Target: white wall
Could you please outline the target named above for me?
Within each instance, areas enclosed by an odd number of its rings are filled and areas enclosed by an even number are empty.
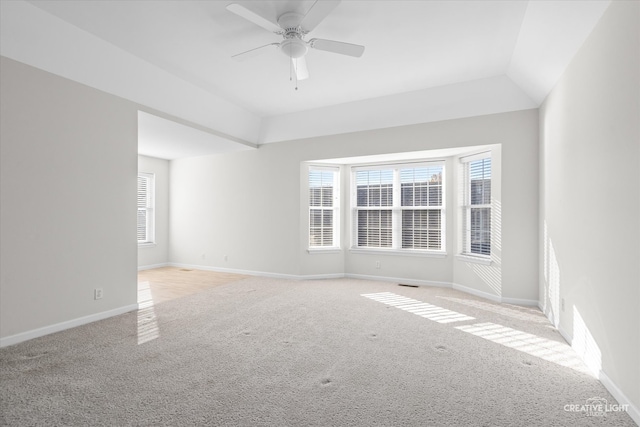
[[[0,201],[1,210],[0,231],[0,336],[4,345],[17,335],[75,319],[115,310],[136,308],[136,246],[135,235],[137,108],[130,102],[2,57],[0,77],[1,90],[0,137],[1,158]],[[94,301],[94,288],[104,288],[104,299]]]
[[[478,117],[360,132],[263,145],[258,150],[224,155],[175,160],[171,162],[170,260],[174,263],[214,268],[298,276],[348,275],[399,278],[424,282],[453,282],[453,241],[448,241],[449,254],[444,258],[404,257],[391,255],[369,255],[345,251],[337,254],[311,254],[307,253],[301,190],[301,161],[494,144],[502,144],[503,185],[502,196],[503,223],[502,234],[514,236],[503,240],[503,245],[517,251],[512,257],[502,261],[503,277],[508,277],[509,283],[500,283],[503,294],[511,298],[537,300],[537,179],[538,114],[536,109]],[[473,280],[462,279],[463,285],[476,286]],[[450,225],[454,213],[452,208],[447,214]],[[343,246],[348,244],[348,235],[343,234]],[[381,269],[375,269],[375,260],[381,261]],[[448,188],[448,193],[452,198],[454,188]],[[347,206],[345,196],[343,192],[343,206]]]
[[[640,34],[640,2],[614,1],[575,57],[559,82],[540,109],[541,159],[540,212],[540,301],[544,310],[570,340],[594,370],[601,370],[603,381],[612,390],[618,389],[635,407],[635,421],[640,422],[640,219]]]
[[[155,244],[138,246],[138,269],[151,268],[166,265],[169,261],[169,229],[169,161],[162,159],[138,155],[138,172],[142,172],[154,174],[155,178]]]
[[[170,217],[170,258],[173,263],[179,263],[295,275],[299,273],[297,248],[298,244],[298,179],[299,162],[295,161],[297,155],[268,146],[257,150],[220,155],[173,160],[170,165],[170,192],[171,196]],[[301,148],[291,148],[297,152]]]

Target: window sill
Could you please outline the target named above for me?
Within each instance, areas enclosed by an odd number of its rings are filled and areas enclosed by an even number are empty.
[[[426,251],[408,250],[392,249],[354,248],[350,248],[349,252],[354,254],[383,255],[401,256],[418,257],[445,258],[447,255],[447,253],[443,251]]]
[[[456,255],[456,259],[460,260],[460,261],[478,264],[486,265],[490,265],[492,264],[492,260],[490,258],[486,257],[474,256],[470,255],[458,254],[460,255]]]
[[[151,242],[147,243],[138,243],[138,248],[148,248],[155,247],[157,243]]]
[[[318,247],[319,248],[308,248],[307,251],[310,254],[333,254],[342,253],[342,249],[341,248],[333,247],[322,248]]]

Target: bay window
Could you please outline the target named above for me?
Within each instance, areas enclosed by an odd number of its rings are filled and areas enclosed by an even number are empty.
[[[352,224],[354,248],[371,248],[414,251],[444,251],[444,211],[443,184],[444,164],[440,162],[426,162],[375,166],[362,166],[353,168],[353,186],[352,199],[353,219]]]

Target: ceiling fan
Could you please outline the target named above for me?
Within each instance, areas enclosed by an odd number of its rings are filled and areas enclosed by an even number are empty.
[[[326,18],[340,2],[340,0],[316,0],[306,14],[295,12],[286,12],[280,15],[275,22],[250,10],[239,4],[235,3],[227,5],[226,9],[239,16],[269,31],[282,36],[283,40],[279,43],[272,43],[249,50],[232,56],[235,60],[243,60],[263,53],[271,49],[276,48],[291,59],[292,65],[298,80],[303,80],[309,78],[305,57],[310,47],[311,48],[356,57],[362,56],[365,46],[342,42],[315,38],[306,41],[304,37]]]

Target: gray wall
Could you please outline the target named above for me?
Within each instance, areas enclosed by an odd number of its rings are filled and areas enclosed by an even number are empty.
[[[168,253],[169,255],[169,205],[170,201],[169,196],[169,161],[162,159],[138,155],[138,172],[151,173],[155,175],[155,244],[151,245],[143,245],[138,247],[138,268],[152,268],[165,265],[169,262]]]
[[[258,150],[224,155],[176,160],[171,162],[170,260],[175,263],[195,266],[295,276],[352,275],[398,278],[427,282],[454,283],[454,241],[448,242],[449,249],[447,258],[433,258],[353,253],[309,254],[306,249],[306,217],[301,182],[305,181],[301,162],[313,160],[493,144],[501,144],[502,182],[502,223],[503,249],[516,252],[501,262],[502,278],[495,295],[536,301],[538,293],[537,241],[538,119],[537,109],[515,112],[323,137],[263,145]],[[482,280],[476,275],[459,276],[460,285],[479,290]],[[343,191],[343,223],[348,222],[347,199]],[[450,230],[453,225],[453,209],[449,209],[447,216]],[[348,245],[348,235],[343,232],[343,247]],[[382,268],[375,269],[375,260],[380,260]]]
[[[540,221],[540,300],[543,309],[565,334],[595,371],[602,370],[604,384],[613,382],[633,403],[637,411],[640,407],[640,195],[640,60],[639,28],[640,2],[613,2],[601,20],[572,61],[562,78],[540,109],[541,154]]]
[[[136,266],[135,215],[137,156],[137,110],[132,103],[2,57],[0,65],[1,102],[0,123],[1,172],[0,269],[0,337],[6,337],[71,320],[136,304]],[[93,301],[94,288],[104,288],[104,299]]]

